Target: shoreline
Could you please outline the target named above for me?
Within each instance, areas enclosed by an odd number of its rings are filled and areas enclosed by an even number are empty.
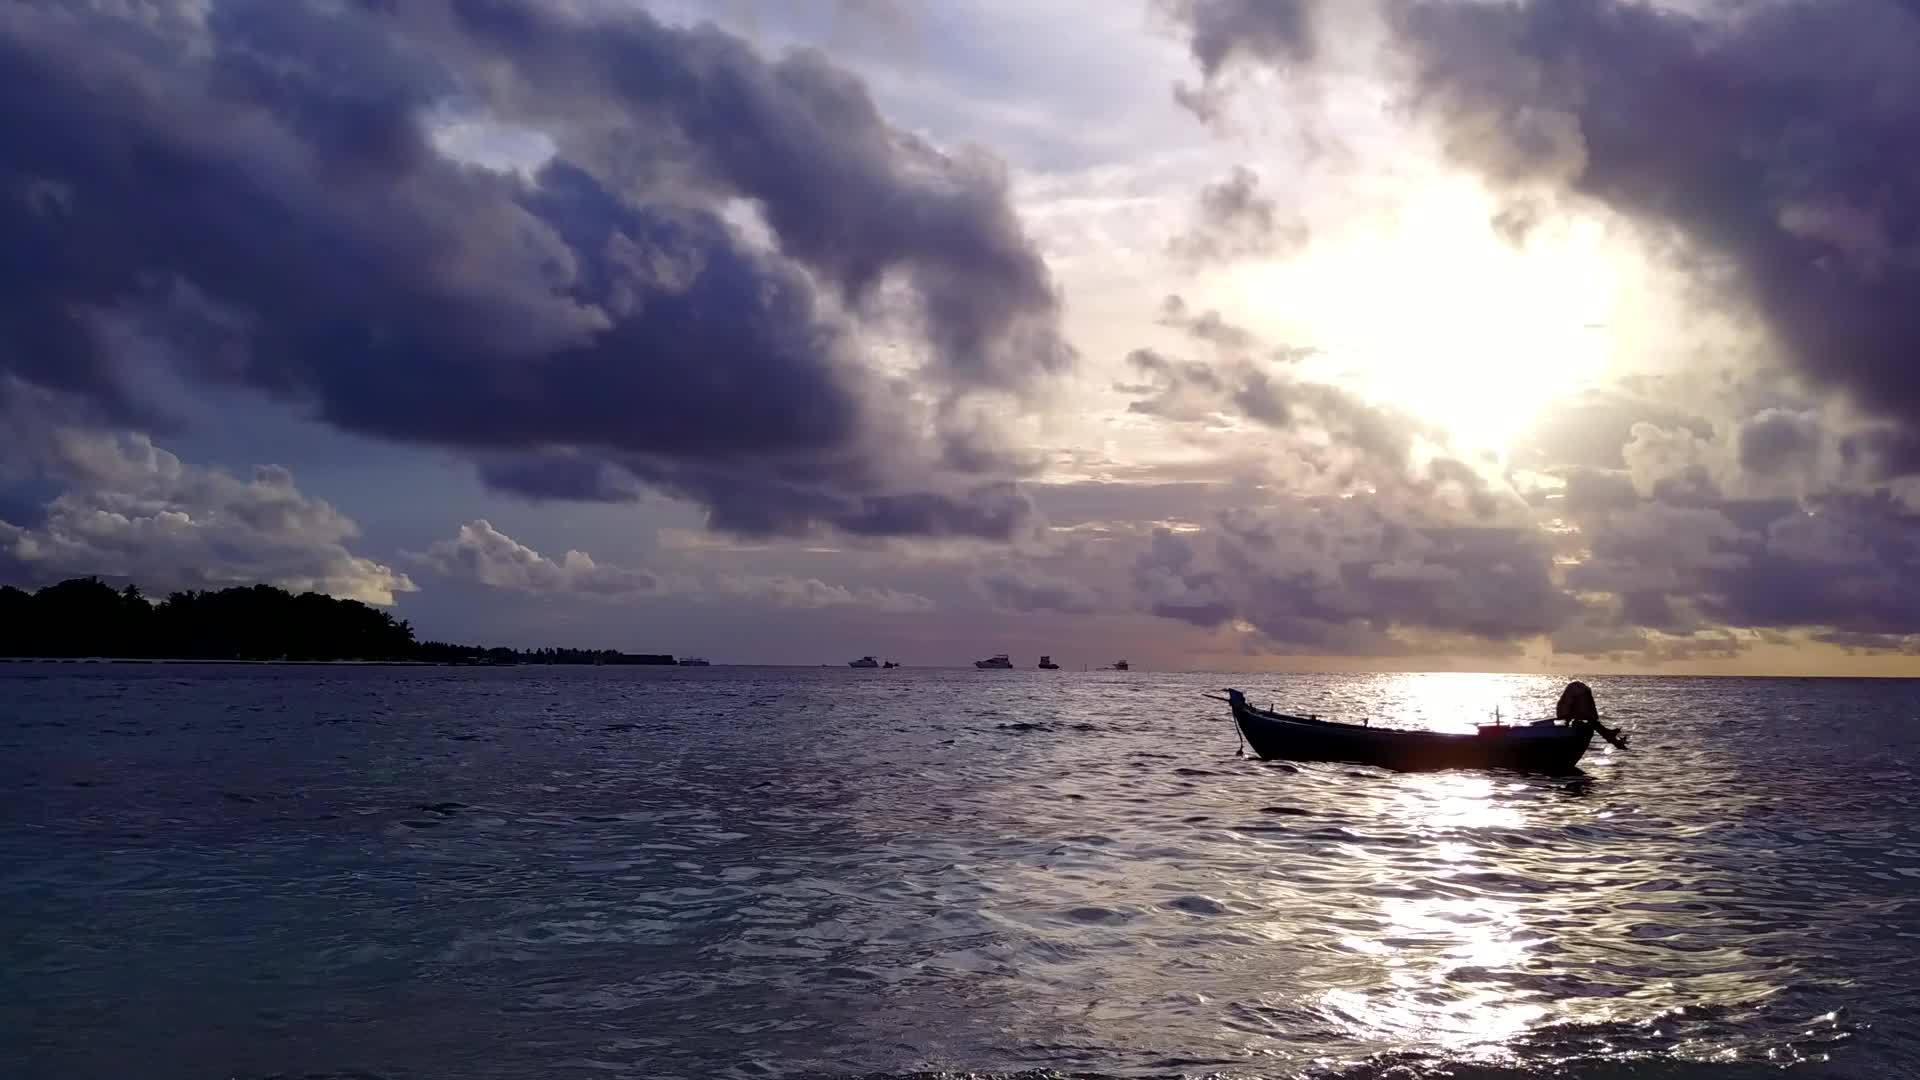
[[[0,665],[14,664],[83,665],[224,666],[314,666],[480,668],[531,667],[642,667],[679,668],[679,664],[597,663],[545,663],[537,661],[520,661],[509,663],[409,660],[346,659],[337,660],[150,658],[98,656],[86,657],[36,657],[0,656]]]
[[[381,666],[404,667],[482,666],[489,665],[459,665],[425,661],[397,660],[271,660],[113,657],[98,656],[94,657],[0,657],[0,664],[170,665],[271,666]]]

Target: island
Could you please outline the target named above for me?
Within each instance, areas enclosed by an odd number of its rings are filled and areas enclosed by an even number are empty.
[[[0,657],[27,659],[105,658],[160,660],[286,662],[373,662],[443,664],[675,665],[673,655],[567,648],[514,649],[416,640],[411,624],[371,605],[314,592],[295,593],[265,584],[201,591],[178,591],[154,603],[133,583],[117,589],[93,576],[66,580],[32,592],[0,585]]]

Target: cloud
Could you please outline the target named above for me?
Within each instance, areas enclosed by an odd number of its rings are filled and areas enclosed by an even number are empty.
[[[570,549],[558,560],[551,559],[497,530],[484,518],[462,525],[454,538],[437,541],[414,559],[441,574],[490,586],[538,595],[577,594],[612,599],[622,599],[649,596],[662,592],[662,580],[647,571],[600,565],[586,552]]]
[[[557,560],[513,539],[482,518],[461,526],[457,534],[411,556],[415,562],[446,577],[539,596],[571,596],[627,601],[670,595],[695,598],[725,596],[792,608],[855,607],[884,612],[915,612],[932,610],[933,602],[917,594],[870,587],[849,588],[794,576],[713,575],[703,578],[681,573],[659,573],[599,563],[585,551],[569,550]]]
[[[1197,471],[1138,469],[1124,482],[1039,485],[1033,493],[1074,554],[1047,567],[1067,581],[1114,581],[1142,612],[1242,639],[1248,649],[1314,655],[1493,654],[1542,638],[1558,653],[1648,665],[1720,662],[1774,639],[1896,653],[1920,627],[1920,597],[1907,585],[1920,561],[1920,506],[1865,483],[1836,464],[1835,437],[1822,432],[1813,472],[1791,485],[1747,467],[1755,434],[1779,423],[1816,430],[1818,413],[1789,399],[1738,418],[1707,419],[1660,400],[1664,384],[1624,388],[1588,399],[1575,456],[1613,464],[1552,464],[1525,493],[1443,454],[1438,436],[1343,392],[1275,369],[1279,426],[1245,411],[1246,376],[1269,368],[1230,350],[1203,364],[1156,352],[1135,357],[1134,411],[1206,438],[1189,444],[1219,454]],[[1277,455],[1239,472],[1231,455],[1256,431],[1258,446]],[[1303,480],[1277,481],[1286,455],[1326,466]],[[1211,482],[1159,482],[1193,474]]]
[[[1243,617],[1278,639],[1320,645],[1351,644],[1346,639],[1362,630],[1381,635],[1406,630],[1469,637],[1495,644],[1552,632],[1570,612],[1571,601],[1553,578],[1551,551],[1544,536],[1532,526],[1479,527],[1422,521],[1380,499],[1299,500],[1268,510],[1234,515],[1221,524],[1220,558],[1238,580],[1233,593],[1245,596]]]
[[[1598,620],[1572,624],[1550,638],[1554,652],[1567,656],[1653,664],[1707,660],[1728,660],[1737,657],[1758,638],[1722,628],[1680,633],[1649,631],[1603,623]]]
[[[1644,422],[1668,430],[1683,430],[1704,438],[1715,433],[1712,422],[1686,406],[1686,389],[1659,381],[1647,386],[1623,383],[1585,390],[1545,409],[1516,445],[1516,456],[1534,467],[1559,468],[1571,465],[1614,470],[1626,464],[1623,451],[1633,436],[1634,426]]]
[[[1740,430],[1738,438],[1738,456],[1741,467],[1756,474],[1771,476],[1798,467],[1812,467],[1822,441],[1819,420],[1812,414],[1780,409],[1768,409],[1747,421]]]
[[[1920,582],[1913,571],[1920,565],[1920,515],[1887,496],[1827,496],[1803,505],[1758,504],[1747,511],[1750,530],[1757,535],[1744,564],[1716,572],[1710,577],[1703,608],[1710,617],[1732,626],[1816,626],[1838,631],[1895,635],[1920,633]]]
[[[808,609],[842,607],[857,608],[886,613],[918,613],[934,610],[935,604],[921,594],[865,586],[852,588],[829,584],[816,579],[783,575],[769,576],[719,575],[713,586],[728,595],[772,603],[782,607]]]
[[[1221,106],[1220,80],[1233,62],[1244,59],[1287,64],[1311,62],[1316,52],[1312,0],[1159,0],[1158,7],[1188,29],[1191,52],[1202,73],[1203,81],[1199,87],[1176,84],[1174,99],[1206,123],[1218,120]]]
[[[1005,568],[980,575],[974,579],[975,588],[1001,610],[1024,613],[1051,612],[1071,614],[1091,613],[1099,608],[1099,597],[1093,589],[1076,581],[1030,569]]]
[[[1660,663],[1725,659],[1777,633],[1815,641],[1895,650],[1920,627],[1920,602],[1901,570],[1920,564],[1920,516],[1842,448],[1870,446],[1883,429],[1845,430],[1850,421],[1778,386],[1755,384],[1702,400],[1678,393],[1670,379],[1631,380],[1589,393],[1547,420],[1524,459],[1546,471],[1521,487],[1447,455],[1446,436],[1343,389],[1302,377],[1301,367],[1261,360],[1260,345],[1234,335],[1216,345],[1212,324],[1170,300],[1159,321],[1214,348],[1207,362],[1148,348],[1132,353],[1131,412],[1190,430],[1190,445],[1227,454],[1254,430],[1267,456],[1256,481],[1239,490],[1124,487],[1096,515],[1107,544],[1134,544],[1132,591],[1141,610],[1209,629],[1232,628],[1267,647],[1323,655],[1393,655],[1443,646],[1484,654],[1543,636],[1559,651]],[[1145,536],[1154,518],[1182,527]],[[1051,517],[1058,496],[1047,488],[1040,497]],[[1288,459],[1313,467],[1285,473]]]
[[[346,545],[360,534],[354,522],[327,503],[301,493],[287,469],[261,464],[247,478],[187,464],[141,435],[114,436],[62,429],[42,432],[45,439],[30,449],[38,466],[66,488],[42,508],[39,522],[24,526],[0,519],[0,576],[22,584],[42,584],[72,576],[94,575],[130,579],[155,592],[267,582],[296,592],[315,591],[378,605],[393,605],[396,593],[416,591],[411,579],[387,566],[352,553]],[[17,441],[9,443],[9,454],[30,450]]]
[[[1897,653],[1907,655],[1920,655],[1920,635],[1882,635],[1835,631],[1814,634],[1814,640],[1838,647],[1850,653]]]
[[[1370,402],[1335,384],[1303,378],[1291,370],[1292,356],[1284,351],[1259,361],[1233,355],[1213,363],[1183,360],[1149,347],[1129,352],[1127,360],[1144,381],[1118,384],[1117,390],[1135,395],[1127,411],[1176,423],[1222,428],[1243,421],[1295,436],[1285,447],[1311,461],[1318,470],[1402,485],[1413,471],[1412,455],[1417,439],[1438,440],[1439,434],[1410,415]]]
[[[1485,137],[1454,143],[1459,158],[1499,179],[1542,173],[1649,224],[1673,228],[1736,271],[1739,289],[1792,354],[1802,375],[1849,392],[1865,408],[1908,420],[1920,413],[1920,383],[1910,359],[1920,344],[1920,313],[1908,299],[1919,289],[1920,173],[1901,133],[1920,125],[1920,14],[1890,0],[1827,0],[1761,5],[1738,16],[1699,16],[1642,5],[1586,0],[1579,3],[1454,10],[1424,3],[1407,9],[1403,23],[1423,95],[1454,132],[1471,126]],[[1543,138],[1543,124],[1562,134]]]
[[[638,10],[579,16],[516,0],[392,4],[212,3],[201,17],[146,18],[109,8],[15,3],[0,13],[0,88],[35,107],[0,111],[0,248],[16,257],[0,261],[0,366],[19,381],[73,397],[105,423],[151,422],[159,409],[137,368],[162,362],[190,383],[250,387],[348,431],[473,454],[485,480],[529,497],[630,499],[643,485],[708,505],[717,528],[783,534],[830,526],[864,534],[1011,535],[1025,512],[1017,493],[942,466],[938,404],[990,392],[1015,403],[1074,356],[1058,334],[1059,293],[1009,204],[1004,169],[978,150],[948,151],[886,123],[857,78],[808,50],[769,59],[719,29],[671,27]],[[541,135],[552,153],[510,172],[483,168],[440,152],[435,126],[455,120]],[[880,330],[905,337],[911,369],[884,373],[869,361],[867,341]]]
[[[1140,397],[1128,404],[1128,412],[1184,423],[1220,423],[1230,414],[1232,393],[1229,385],[1208,363],[1179,360],[1152,348],[1141,348],[1128,353],[1127,362],[1147,381],[1133,384],[1116,384],[1116,389]]]
[[[1158,324],[1180,330],[1196,340],[1206,343],[1223,352],[1240,353],[1251,351],[1260,344],[1260,339],[1252,331],[1228,321],[1216,310],[1210,309],[1203,313],[1193,315],[1182,296],[1171,294],[1162,302]],[[1298,358],[1311,352],[1311,350],[1282,351],[1290,358]]]
[[[1551,552],[1542,533],[1528,525],[1480,529],[1417,520],[1384,499],[1363,496],[1350,498],[1274,498],[1263,508],[1228,511],[1205,527],[1184,532],[1158,529],[1133,565],[1133,585],[1137,602],[1149,613],[1209,628],[1233,625],[1260,636],[1268,648],[1317,655],[1389,655],[1415,652],[1434,640],[1482,651],[1507,651],[1521,641],[1558,630],[1575,611],[1575,601],[1554,581]]]
[[[1602,205],[1641,224],[1715,290],[1770,329],[1800,376],[1899,426],[1905,437],[1886,442],[1886,467],[1897,472],[1920,472],[1920,441],[1912,430],[1920,409],[1920,304],[1920,170],[1910,134],[1920,123],[1920,8],[1896,0],[1795,0],[1749,5],[1664,5],[1621,0],[1527,0],[1502,4],[1384,0],[1377,6],[1389,31],[1400,100],[1437,132],[1448,155],[1521,201],[1544,192]],[[1314,59],[1315,13],[1330,18],[1333,6],[1277,4],[1273,18],[1252,19],[1253,4],[1195,4],[1177,5],[1201,71],[1211,81],[1232,58],[1286,69]]]
[[[1178,258],[1196,264],[1228,262],[1239,259],[1259,258],[1296,250],[1306,244],[1309,233],[1304,221],[1284,218],[1273,198],[1259,194],[1259,174],[1244,166],[1236,166],[1225,178],[1205,186],[1201,191],[1190,230],[1170,242],[1169,251]]]
[[[1652,495],[1626,491],[1623,475],[1609,498],[1576,497],[1570,485],[1564,508],[1582,546],[1578,560],[1565,571],[1568,588],[1615,597],[1615,617],[1624,624],[1669,631],[1691,631],[1710,625],[1749,629],[1817,628],[1827,632],[1899,636],[1920,632],[1920,588],[1914,585],[1913,567],[1920,564],[1920,514],[1890,496],[1831,493],[1799,499],[1730,498],[1669,486]]]
[[[1134,589],[1144,608],[1152,614],[1208,628],[1216,627],[1233,617],[1236,607],[1227,595],[1226,584],[1219,572],[1198,567],[1194,543],[1186,536],[1161,527],[1152,533],[1150,546],[1136,558],[1133,570]]]
[[[1162,0],[1162,6],[1174,17],[1190,25],[1192,54],[1207,78],[1217,77],[1232,59],[1240,57],[1268,60],[1310,61],[1315,51],[1310,0]]]

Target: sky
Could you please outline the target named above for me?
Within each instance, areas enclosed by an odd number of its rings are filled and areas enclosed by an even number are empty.
[[[0,581],[31,587],[86,573],[163,592],[262,581],[389,606],[424,638],[491,644],[611,647],[742,663],[837,664],[866,653],[931,666],[1008,652],[1018,663],[1226,670],[1431,670],[1920,675],[1920,63],[1920,5],[1908,0],[180,0],[25,0],[0,7]]]

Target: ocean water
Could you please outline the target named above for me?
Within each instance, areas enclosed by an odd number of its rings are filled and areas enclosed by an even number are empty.
[[[1574,779],[1260,763],[1241,757],[1223,706],[1199,696],[1225,676],[843,669],[418,669],[0,665],[0,1077],[896,1077],[903,1076],[1695,1078],[1920,1076],[1920,681],[1592,679],[1603,712],[1634,735],[1626,753],[1598,744]],[[1561,682],[1523,676],[1237,677],[1259,704],[1442,728],[1550,710]]]

